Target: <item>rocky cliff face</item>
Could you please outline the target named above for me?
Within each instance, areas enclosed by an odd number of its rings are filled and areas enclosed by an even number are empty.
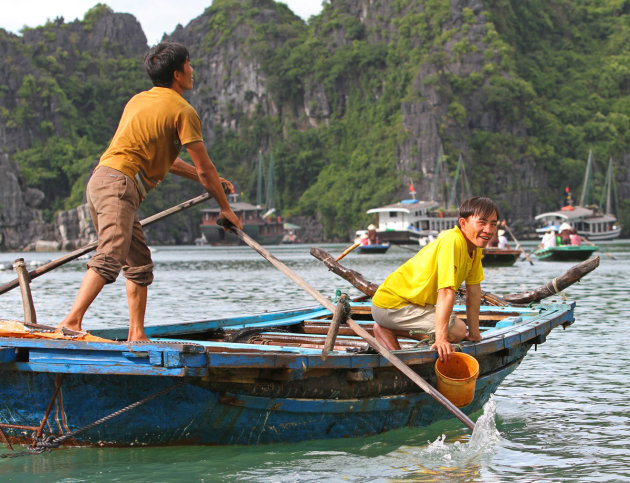
[[[11,162],[6,154],[0,154],[0,195],[0,250],[18,250],[34,240],[51,236],[50,226],[44,223],[41,214],[37,207],[43,198],[43,193],[25,186],[21,180],[19,172],[15,164]]]
[[[76,117],[93,116],[95,111],[94,97],[98,85],[84,90],[74,105],[70,103],[65,88],[81,90],[86,79],[116,76],[117,71],[107,72],[107,65],[110,59],[141,59],[147,48],[145,36],[138,21],[132,15],[115,13],[103,6],[97,7],[88,12],[83,21],[64,22],[63,18],[57,18],[44,28],[26,29],[20,37],[0,30],[0,150],[4,153],[0,159],[3,175],[0,179],[0,227],[1,233],[0,250],[72,249],[93,239],[93,230],[84,206],[58,214],[52,223],[44,223],[41,212],[36,208],[49,207],[51,202],[42,191],[26,187],[17,165],[8,161],[12,154],[45,143],[47,139],[64,138],[75,144],[90,133],[77,132]],[[109,131],[98,133],[102,139],[108,139],[116,125],[112,120]],[[65,163],[69,166],[77,161],[70,153]]]
[[[249,116],[258,110],[269,116],[279,116],[281,107],[276,104],[269,91],[268,80],[262,66],[263,57],[256,50],[254,39],[275,46],[282,45],[290,35],[275,32],[262,39],[255,29],[255,25],[272,25],[285,22],[275,5],[262,1],[246,14],[247,2],[233,2],[233,8],[209,9],[185,27],[180,26],[169,36],[169,40],[182,43],[187,46],[194,60],[195,78],[195,89],[187,95],[200,114],[203,123],[205,143],[211,147],[220,132],[238,129],[240,120]],[[290,20],[303,23],[297,16],[289,14]],[[229,31],[224,30],[226,24],[230,26]]]

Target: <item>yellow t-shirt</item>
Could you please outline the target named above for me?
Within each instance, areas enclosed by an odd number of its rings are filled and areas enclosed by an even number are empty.
[[[164,178],[181,150],[182,145],[203,140],[200,119],[194,108],[179,94],[173,89],[161,87],[154,87],[132,97],[125,107],[116,132],[109,146],[100,159],[99,166],[107,166],[122,172],[134,180],[143,197]]]
[[[373,297],[372,301],[375,306],[385,309],[396,309],[411,304],[422,305],[435,305],[437,301],[438,289],[450,287],[456,291],[465,280],[468,285],[478,285],[484,278],[481,262],[482,254],[482,248],[475,248],[471,257],[468,252],[466,240],[459,228],[455,227],[442,233],[437,239],[430,243],[386,278]]]

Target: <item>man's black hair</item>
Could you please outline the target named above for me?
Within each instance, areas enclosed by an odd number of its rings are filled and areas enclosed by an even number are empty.
[[[151,48],[146,54],[144,60],[144,66],[147,73],[152,81],[154,86],[159,87],[170,87],[173,81],[174,71],[183,71],[184,65],[189,58],[189,53],[186,47],[181,44],[173,42],[162,42]]]
[[[459,218],[467,218],[473,215],[477,215],[481,218],[488,218],[495,212],[498,220],[500,216],[499,209],[496,203],[491,198],[475,196],[464,201],[459,208]]]

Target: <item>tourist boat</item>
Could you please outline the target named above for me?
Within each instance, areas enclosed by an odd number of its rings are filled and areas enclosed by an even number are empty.
[[[603,196],[599,206],[592,205],[592,183],[591,183],[593,159],[592,150],[589,153],[581,197],[579,204],[574,206],[571,194],[568,187],[566,188],[567,202],[560,210],[542,213],[535,217],[538,227],[535,231],[540,238],[549,230],[559,232],[561,223],[568,223],[571,227],[576,229],[579,235],[591,241],[600,241],[616,239],[621,235],[621,226],[617,223],[617,219],[613,213],[614,200],[612,158],[609,162],[606,178],[606,183],[603,190]]]
[[[361,254],[383,254],[387,252],[391,245],[388,243],[384,244],[378,243],[380,244],[374,244],[362,245],[357,247],[357,251]]]
[[[38,430],[44,429],[35,446],[41,448],[58,446],[227,445],[252,445],[367,436],[405,427],[423,427],[452,417],[451,413],[408,379],[379,354],[369,351],[366,342],[353,334],[347,325],[342,323],[332,351],[321,353],[331,322],[331,311],[319,306],[248,316],[146,327],[150,342],[124,343],[128,329],[95,329],[88,335],[66,331],[63,335],[49,327],[1,319],[0,325],[0,444],[30,444]],[[480,410],[504,379],[516,369],[531,347],[543,343],[552,329],[574,323],[574,302],[558,302],[523,305],[482,305],[481,312],[482,341],[461,343],[461,350],[479,360],[480,370],[472,403],[461,409],[467,414]],[[437,354],[429,345],[403,339],[396,355],[433,386],[437,384],[434,370]],[[371,333],[373,324],[368,301],[351,302],[351,318]],[[465,318],[465,304],[455,306],[456,313]]]
[[[482,250],[483,255],[482,262],[482,266],[510,266],[514,264],[522,254],[522,250],[514,249],[503,249],[492,247],[487,247]]]
[[[257,204],[255,205],[246,202],[238,201],[238,194],[232,193],[227,195],[231,207],[242,223],[243,231],[257,242],[263,245],[275,245],[287,240],[284,222],[276,213],[274,192],[275,190],[273,157],[269,158],[265,192],[265,197],[263,201],[263,178],[262,174],[263,164],[263,156],[259,151],[257,161]],[[233,245],[242,244],[241,240],[233,234],[224,230],[217,222],[220,211],[217,207],[202,210],[202,221],[200,227],[202,235],[210,245]]]
[[[419,244],[424,246],[441,232],[455,227],[458,222],[458,212],[454,207],[459,205],[461,201],[469,197],[470,191],[462,157],[460,154],[455,174],[452,179],[449,177],[444,154],[440,147],[433,175],[433,180],[428,201],[417,200],[414,186],[411,182],[409,186],[410,199],[406,199],[399,202],[367,210],[367,214],[377,215],[378,219],[377,235],[380,241],[395,244]],[[441,184],[450,186],[448,198],[439,192]]]
[[[285,234],[283,220],[270,210],[263,214],[263,206],[238,201],[238,194],[229,194],[228,198],[231,208],[241,221],[243,226],[243,231],[259,243],[265,245],[280,244]],[[202,210],[202,221],[200,228],[202,235],[209,245],[236,245],[242,243],[240,239],[233,234],[224,230],[222,226],[216,224],[220,211],[219,206]]]
[[[552,261],[580,261],[588,259],[600,247],[588,245],[560,245],[558,246],[537,249],[533,253],[539,260]]]
[[[380,241],[392,244],[426,244],[428,238],[435,237],[442,231],[455,227],[458,220],[456,214],[442,210],[439,203],[432,201],[423,201],[412,199],[408,199],[392,204],[367,210],[367,214],[374,214],[378,215],[377,235]]]

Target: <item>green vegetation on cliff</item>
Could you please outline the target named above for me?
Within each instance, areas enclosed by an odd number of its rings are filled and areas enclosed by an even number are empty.
[[[308,215],[319,218],[328,238],[342,238],[367,222],[365,209],[397,200],[410,179],[426,188],[431,180],[423,167],[435,161],[422,159],[412,137],[421,128],[408,126],[412,115],[403,113],[405,106],[426,106],[430,95],[437,132],[452,171],[459,155],[464,152],[473,191],[497,197],[505,215],[532,216],[531,208],[513,206],[523,190],[544,208],[558,208],[566,184],[578,195],[589,148],[593,150],[600,167],[594,186],[602,187],[605,161],[612,156],[620,173],[630,153],[630,49],[630,0],[500,0],[483,2],[483,11],[455,7],[443,0],[397,0],[375,3],[366,19],[360,16],[354,1],[333,0],[307,26],[284,5],[270,0],[216,0],[206,12],[207,22],[200,34],[201,52],[192,51],[193,59],[234,42],[242,26],[248,32],[239,48],[260,64],[274,108],[224,113],[236,120],[236,128],[212,126],[216,139],[209,150],[221,173],[236,182],[252,199],[255,189],[254,161],[260,148],[274,157],[280,211],[286,215]],[[68,42],[59,44],[60,35],[69,25],[53,22],[37,29],[40,41],[20,49],[43,76],[23,75],[16,106],[0,111],[1,121],[32,130],[32,144],[14,155],[28,184],[46,192],[49,213],[76,205],[81,199],[86,176],[111,137],[125,102],[135,92],[150,87],[138,57],[124,56],[117,45],[105,43],[96,56],[80,50],[76,35],[67,35]],[[179,202],[191,184],[175,182],[162,185],[160,199],[148,197],[146,211],[160,208],[164,200]],[[88,13],[82,23],[84,29],[91,29],[98,16],[109,12],[102,4]],[[533,167],[538,184],[521,185],[525,165]],[[630,227],[630,202],[624,202],[620,218]],[[625,184],[618,192],[629,192]]]

